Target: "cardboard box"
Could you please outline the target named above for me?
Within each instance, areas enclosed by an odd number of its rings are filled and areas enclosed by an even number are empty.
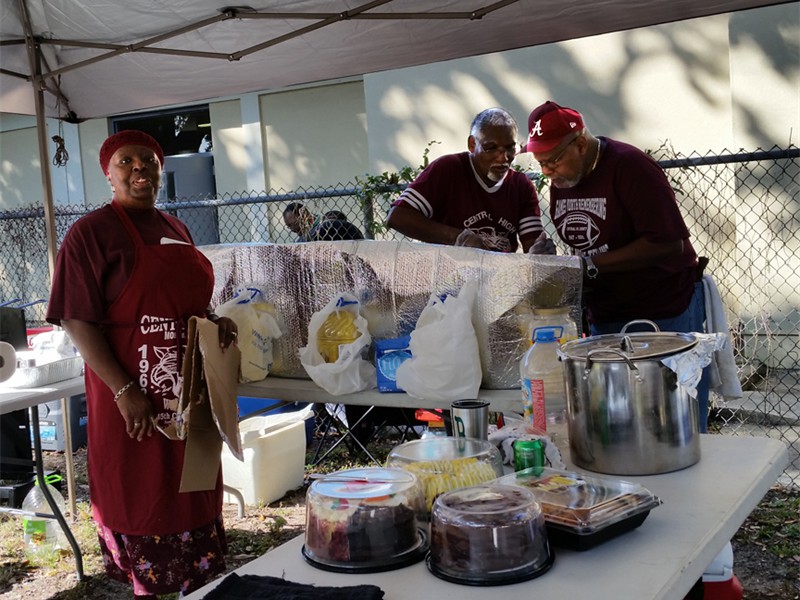
[[[240,491],[247,505],[266,505],[283,497],[287,491],[298,488],[303,484],[306,446],[305,423],[303,416],[312,414],[310,409],[299,412],[255,417],[240,422],[240,428],[244,461],[235,458],[226,445],[222,450],[222,467],[224,484]],[[226,492],[224,496],[224,502],[235,502]]]
[[[241,353],[234,344],[224,350],[219,346],[218,326],[209,320],[192,316],[188,322],[187,345],[182,366],[183,385],[180,394],[175,422],[158,429],[170,439],[187,440],[179,492],[212,490],[216,488],[221,463],[220,457],[223,441],[235,456],[242,457],[238,424],[237,391]]]

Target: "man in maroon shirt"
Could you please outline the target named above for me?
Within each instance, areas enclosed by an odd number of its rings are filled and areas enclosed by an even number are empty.
[[[523,251],[529,252],[543,231],[536,192],[528,177],[510,168],[517,151],[517,123],[503,108],[490,108],[479,113],[473,121],[467,143],[469,152],[446,155],[434,161],[413,181],[394,203],[387,221],[388,226],[413,239],[432,243],[467,246],[502,252],[515,252],[521,243]],[[551,240],[546,246],[538,245],[533,251],[555,253]]]
[[[529,134],[526,149],[532,153],[550,182],[550,215],[560,238],[585,262],[584,301],[592,335],[615,333],[633,319],[647,319],[655,322],[662,331],[703,332],[705,319],[704,296],[697,256],[689,239],[690,235],[678,208],[674,193],[662,169],[651,157],[631,145],[608,138],[592,136],[578,111],[548,101],[531,111],[528,122]],[[705,432],[708,409],[708,379],[705,373],[698,388],[700,430]],[[642,330],[635,325],[629,331]]]
[[[606,324],[644,318],[654,320],[675,318],[686,311],[694,292],[698,260],[689,238],[689,232],[680,213],[673,191],[663,171],[651,157],[629,144],[591,134],[577,111],[548,102],[531,112],[527,149],[533,153],[543,172],[550,180],[550,215],[560,238],[577,254],[584,257],[588,283],[585,299],[589,319],[593,327],[603,329]]]

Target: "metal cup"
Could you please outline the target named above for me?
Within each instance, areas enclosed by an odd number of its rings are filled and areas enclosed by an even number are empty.
[[[464,438],[474,438],[484,440],[488,440],[488,423],[489,403],[481,400],[456,400],[451,403],[451,412],[453,427],[453,432],[455,437]]]

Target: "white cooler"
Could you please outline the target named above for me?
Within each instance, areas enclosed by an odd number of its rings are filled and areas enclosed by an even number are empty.
[[[302,411],[254,417],[243,420],[239,425],[245,461],[240,461],[232,455],[227,446],[223,444],[222,459],[223,484],[239,491],[248,505],[266,505],[283,497],[287,491],[298,488],[303,484],[306,446],[305,420],[313,415],[312,404]],[[235,498],[226,492],[224,496],[224,502],[236,502]]]

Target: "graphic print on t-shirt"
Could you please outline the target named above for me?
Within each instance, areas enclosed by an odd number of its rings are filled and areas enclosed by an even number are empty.
[[[178,400],[177,400],[180,390],[179,366],[177,364],[177,348],[173,345],[168,347],[161,347],[155,346],[151,347],[155,358],[155,364],[150,373],[152,386],[159,390],[164,404],[164,408],[173,411],[177,409]]]
[[[178,407],[178,399],[182,383],[181,367],[178,363],[178,344],[183,344],[183,340],[177,340],[178,334],[175,320],[152,315],[144,315],[140,320],[140,333],[146,335],[148,342],[138,347],[139,384],[155,397],[160,410],[155,418],[159,427],[163,427],[175,419],[175,412]]]
[[[506,230],[499,229],[491,224],[479,225],[484,222],[493,223],[492,214],[484,210],[464,220],[463,226],[481,237],[486,248],[502,252],[511,252],[511,246],[509,238],[515,233],[516,227],[507,219],[500,217],[497,224]]]
[[[595,247],[600,236],[602,223],[606,217],[606,198],[569,198],[567,199],[557,199],[555,207],[554,216],[560,236],[572,247],[580,251],[586,251]]]
[[[496,250],[502,252],[510,252],[510,243],[508,239],[505,235],[497,233],[496,228],[489,226],[471,230],[483,239],[484,245],[486,248]]]

